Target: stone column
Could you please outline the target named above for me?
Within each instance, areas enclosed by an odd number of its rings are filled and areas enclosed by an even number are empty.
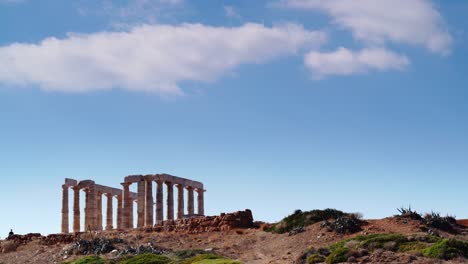
[[[135,200],[133,198],[129,198],[131,199],[129,211],[130,211],[129,220],[129,228],[132,229],[134,228],[134,204]]]
[[[167,190],[167,220],[169,221],[173,221],[174,219],[174,206],[173,187],[173,183],[171,182],[166,182]]]
[[[156,198],[156,225],[162,225],[164,219],[163,214],[163,181],[157,181]]]
[[[138,182],[137,189],[137,217],[138,215],[137,223],[137,227],[141,229],[144,225],[145,221],[144,216],[145,218],[145,181],[146,180],[142,179]]]
[[[153,192],[152,185],[153,183],[151,179],[146,179],[145,184],[145,206],[146,204],[145,213],[145,227],[153,227],[154,220],[153,219],[153,207],[154,203],[153,198]]]
[[[204,215],[204,194],[205,190],[203,190],[203,188],[196,190],[198,195],[197,196],[198,211],[198,215]]]
[[[184,187],[182,184],[178,184],[177,186],[178,190],[178,202],[177,219],[182,219],[184,214]]]
[[[122,197],[123,201],[122,220],[122,225],[123,229],[129,229],[130,227],[130,215],[134,213],[130,211],[130,207],[132,206],[132,199],[130,196],[130,192],[129,187],[131,183],[121,183],[123,187],[123,192]]]
[[[193,187],[187,187],[188,193],[188,213],[190,216],[194,214],[194,191]]]
[[[105,195],[107,199],[106,218],[106,230],[112,230],[113,228],[113,195],[109,193],[106,193]]]
[[[118,195],[117,198],[117,229],[122,230],[123,228],[122,222],[123,212],[123,202],[122,195]]]
[[[86,212],[88,220],[88,225],[87,230],[89,229],[93,231],[97,231],[97,203],[96,198],[97,194],[94,185],[90,185],[92,186],[89,186],[86,204],[87,209]]]
[[[103,224],[102,207],[102,194],[101,192],[97,192],[96,202],[97,204],[96,208],[97,212],[96,217],[96,230],[98,231],[102,231],[103,229]]]
[[[61,232],[64,233],[69,233],[69,210],[68,187],[69,189],[68,185],[62,185],[62,209],[61,214],[62,212],[62,217]]]
[[[84,211],[85,215],[84,220],[84,230],[85,232],[89,230],[89,218],[88,207],[89,193],[89,189],[85,189],[85,206]]]
[[[73,232],[77,233],[81,231],[80,228],[80,191],[79,187],[76,186],[72,188],[74,192],[73,211]]]

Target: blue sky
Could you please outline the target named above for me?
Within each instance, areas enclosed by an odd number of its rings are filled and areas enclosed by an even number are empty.
[[[464,1],[380,1],[377,5],[369,0],[359,2],[342,0],[214,1],[157,0],[118,1],[0,0],[0,173],[2,180],[0,187],[1,229],[6,233],[11,228],[18,232],[60,232],[61,185],[64,178],[93,179],[98,183],[118,187],[124,176],[131,174],[166,173],[203,181],[207,189],[205,209],[208,215],[251,208],[257,220],[276,221],[298,208],[305,210],[330,207],[352,212],[362,212],[367,219],[394,215],[397,207],[410,205],[421,212],[436,211],[467,219],[468,153],[468,92],[466,84],[468,73],[467,21],[468,3]]]

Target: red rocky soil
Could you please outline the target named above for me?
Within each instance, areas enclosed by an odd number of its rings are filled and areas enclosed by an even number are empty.
[[[387,218],[379,220],[368,220],[368,224],[364,226],[362,231],[353,235],[338,235],[332,232],[328,232],[321,227],[319,223],[306,227],[305,232],[290,236],[286,234],[274,234],[263,231],[258,228],[227,228],[225,223],[218,217],[209,221],[217,221],[219,227],[224,226],[217,231],[186,230],[158,231],[148,230],[125,232],[105,232],[96,235],[112,238],[119,237],[130,245],[145,245],[150,242],[156,246],[175,250],[198,249],[204,249],[218,253],[230,258],[239,260],[243,263],[252,264],[265,264],[269,263],[290,264],[294,263],[303,252],[310,247],[319,248],[359,234],[386,233],[399,233],[407,235],[422,235],[419,222],[410,220],[394,218]],[[63,250],[69,243],[69,236],[54,237],[55,242],[51,244],[52,238],[47,239],[33,236],[30,241],[20,244],[16,251],[5,253],[0,253],[0,263],[60,263],[76,258],[76,256],[63,256]],[[368,263],[443,263],[439,261],[406,254],[399,254],[389,251],[378,250],[367,258]],[[200,221],[199,224],[192,224],[199,229],[205,221]],[[460,260],[444,263],[464,263]],[[1,241],[2,247],[8,242]]]

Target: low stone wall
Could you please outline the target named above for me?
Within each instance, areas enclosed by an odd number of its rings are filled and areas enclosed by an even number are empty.
[[[218,216],[207,216],[192,218],[177,220],[171,223],[168,222],[164,223],[164,226],[158,227],[153,228],[152,231],[160,232],[167,231],[195,233],[208,232],[225,231],[237,228],[251,228],[255,226],[253,220],[253,216],[251,210],[247,209],[244,211],[239,211],[232,213],[223,213]]]
[[[26,244],[34,240],[39,240],[41,244],[48,245],[52,245],[60,243],[71,243],[77,238],[78,234],[52,234],[45,236],[43,236],[39,233],[28,233],[30,234],[20,235],[14,235],[10,236],[5,240],[14,242],[18,244]]]

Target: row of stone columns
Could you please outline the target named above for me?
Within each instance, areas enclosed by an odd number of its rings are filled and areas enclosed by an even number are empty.
[[[167,213],[167,221],[174,221],[174,184],[168,181],[156,180],[156,206],[154,209],[153,190],[153,179],[142,178],[141,180],[137,182],[137,201],[138,205],[137,210],[137,227],[153,227],[153,210],[156,217],[156,225],[162,225],[164,221],[164,195],[163,191],[164,183],[166,186],[167,194],[166,199]],[[188,193],[188,215],[190,216],[194,215],[194,188],[189,186],[187,187],[181,184],[176,184],[178,191],[177,219],[180,219],[184,217],[184,189],[187,189]],[[126,199],[125,197],[129,197],[131,181],[122,183],[124,200],[123,207],[123,228],[125,229],[132,228],[133,218],[133,210],[130,198]],[[201,188],[197,189],[198,197],[197,201],[198,205],[198,215],[204,215],[204,190]]]
[[[94,230],[101,231],[103,226],[102,205],[102,195],[106,196],[107,201],[106,218],[106,224],[105,229],[110,230],[114,229],[113,224],[113,198],[116,197],[118,206],[117,211],[117,228],[122,228],[122,222],[120,218],[122,217],[122,196],[118,195],[116,196],[110,193],[102,193],[97,191],[93,185],[82,189],[85,193],[85,206],[84,211],[85,213],[84,230]],[[80,192],[81,188],[77,186],[72,187],[73,193],[73,232],[80,232],[81,230]],[[63,184],[62,199],[62,233],[69,233],[69,219],[68,194],[69,186]]]
[[[73,232],[81,232],[80,190],[85,191],[85,203],[84,214],[85,212],[84,230],[102,231],[103,227],[102,204],[102,195],[106,196],[107,205],[106,209],[105,230],[110,230],[114,229],[113,222],[113,198],[117,197],[117,229],[128,229],[133,228],[133,210],[134,198],[130,190],[131,182],[124,182],[123,187],[122,194],[117,195],[110,193],[103,193],[93,184],[85,187],[64,185],[62,187],[62,233],[69,233],[69,188],[73,189]],[[156,225],[162,225],[164,221],[164,199],[163,186],[166,185],[167,193],[166,199],[167,213],[167,221],[174,221],[174,184],[172,182],[159,180],[156,181],[156,206],[154,209],[153,190],[153,181],[148,179],[143,179],[137,183],[137,227],[153,227],[153,212],[155,213],[156,219]],[[187,201],[188,203],[187,211],[189,216],[194,216],[194,190],[198,193],[197,201],[198,205],[197,215],[204,215],[204,190],[181,184],[176,184],[178,194],[177,197],[178,204],[177,209],[177,219],[183,218],[185,209],[184,202],[184,193],[186,188],[188,195]]]

